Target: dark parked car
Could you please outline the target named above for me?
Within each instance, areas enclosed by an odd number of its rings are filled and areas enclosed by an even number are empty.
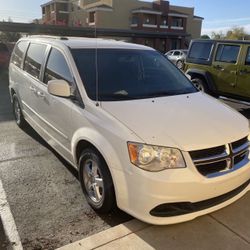
[[[1,42],[0,43],[0,69],[2,69],[7,68],[9,63],[10,57],[10,53],[8,48],[7,45]]]

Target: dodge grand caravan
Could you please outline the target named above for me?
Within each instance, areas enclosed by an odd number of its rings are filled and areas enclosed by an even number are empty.
[[[23,127],[28,123],[60,154],[79,171],[79,178],[83,191],[90,206],[99,213],[109,212],[115,205],[137,218],[152,224],[168,224],[186,221],[229,205],[244,195],[249,189],[250,172],[248,135],[249,131],[249,122],[238,113],[211,97],[197,90],[183,73],[179,70],[162,55],[151,48],[144,46],[100,39],[37,37],[23,38],[17,43],[12,55],[9,69],[10,83],[9,88],[17,125]]]

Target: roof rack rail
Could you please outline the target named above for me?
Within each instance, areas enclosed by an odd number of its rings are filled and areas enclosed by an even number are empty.
[[[44,38],[48,38],[62,40],[68,40],[68,37],[58,36],[44,35],[31,35],[30,37]]]

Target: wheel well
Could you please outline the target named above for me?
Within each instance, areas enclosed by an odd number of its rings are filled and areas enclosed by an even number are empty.
[[[78,163],[82,152],[84,149],[91,148],[95,150],[101,155],[99,151],[94,145],[89,142],[85,140],[82,140],[78,142],[76,149],[76,155],[77,163]]]
[[[193,78],[198,78],[202,80],[203,82],[207,83],[207,82],[204,76],[200,74],[194,73],[189,73],[190,77],[191,75],[191,80],[195,79]]]
[[[13,96],[16,92],[15,93],[14,89],[11,89],[11,96]]]

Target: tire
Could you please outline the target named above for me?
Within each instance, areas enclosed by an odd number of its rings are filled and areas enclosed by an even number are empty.
[[[24,118],[21,108],[18,98],[16,94],[14,94],[12,98],[13,100],[12,104],[13,110],[14,115],[16,123],[20,128],[24,129],[27,125],[27,123],[25,119]]]
[[[210,94],[210,92],[206,82],[200,78],[195,78],[193,79],[192,80],[192,81],[194,85],[199,91]]]
[[[101,155],[94,149],[91,148],[84,150],[81,154],[79,162],[79,178],[83,192],[89,205],[97,212],[101,214],[109,213],[111,211],[116,207],[116,202],[114,188],[112,178],[108,167],[105,161]]]
[[[177,68],[182,69],[184,68],[184,62],[180,60],[179,59],[176,63]]]

